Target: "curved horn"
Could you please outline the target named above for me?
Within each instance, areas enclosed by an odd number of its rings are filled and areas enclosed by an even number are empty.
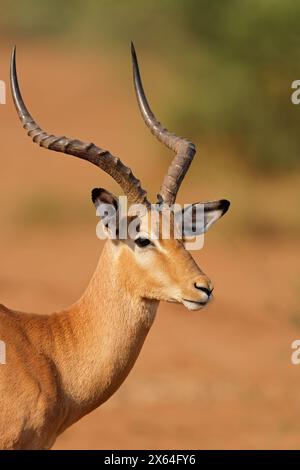
[[[16,67],[16,49],[15,47],[12,54],[11,63],[10,76],[12,95],[17,112],[24,128],[35,143],[39,144],[41,147],[75,156],[88,161],[97,166],[110,175],[120,186],[131,203],[135,203],[150,204],[147,200],[146,193],[142,188],[138,179],[133,174],[130,168],[125,166],[120,159],[114,156],[108,151],[96,146],[92,143],[85,143],[76,139],[71,139],[64,136],[59,137],[49,134],[40,128],[28,111],[22,98],[18,83]]]
[[[164,202],[171,205],[175,202],[176,196],[184,177],[187,172],[195,154],[196,150],[193,143],[181,137],[179,137],[171,133],[161,125],[154,115],[149,105],[145,95],[142,83],[135,49],[133,43],[131,43],[131,48],[133,67],[133,71],[134,85],[139,106],[144,121],[156,138],[176,153],[176,155],[173,160],[163,181],[159,195]]]

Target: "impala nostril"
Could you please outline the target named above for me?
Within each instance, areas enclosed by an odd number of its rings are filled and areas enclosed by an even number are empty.
[[[213,289],[210,289],[206,287],[204,287],[196,282],[197,283],[194,283],[195,288],[202,291],[203,292],[209,297],[212,293]]]

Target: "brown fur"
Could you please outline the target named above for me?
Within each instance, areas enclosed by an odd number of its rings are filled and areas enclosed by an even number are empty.
[[[115,242],[107,240],[99,264],[85,293],[74,305],[64,311],[48,315],[27,314],[10,310],[2,305],[0,309],[0,339],[6,343],[7,353],[7,363],[0,366],[0,449],[50,449],[59,433],[107,400],[118,388],[134,365],[147,334],[154,320],[159,300],[179,301],[174,293],[181,289],[187,297],[195,296],[190,279],[206,279],[181,243],[175,240],[161,240],[162,250],[153,250],[144,267],[136,262],[134,250],[125,242]],[[152,265],[151,271],[146,267],[149,261]]]

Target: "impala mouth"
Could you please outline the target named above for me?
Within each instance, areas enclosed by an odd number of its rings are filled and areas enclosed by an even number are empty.
[[[196,310],[201,309],[208,303],[209,299],[205,301],[197,301],[185,299],[182,299],[182,302],[184,306],[190,310]]]

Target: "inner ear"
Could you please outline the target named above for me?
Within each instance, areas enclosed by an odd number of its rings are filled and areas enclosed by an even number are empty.
[[[185,208],[182,212],[183,233],[184,237],[193,237],[204,233],[218,220],[227,212],[230,205],[230,201],[223,199],[222,200],[202,202],[193,204]]]
[[[118,210],[118,200],[115,195],[114,195],[108,191],[102,188],[94,188],[91,193],[92,200],[97,209],[100,204],[109,204],[113,205],[116,211]]]
[[[136,233],[140,232],[140,218],[136,215],[121,214],[117,197],[108,191],[102,188],[94,188],[91,194],[92,200],[97,210],[97,215],[99,216],[101,221],[109,236],[116,240],[124,240],[128,238],[128,231],[130,231],[132,237],[134,240]]]
[[[119,208],[118,199],[111,193],[102,188],[94,188],[91,194],[92,200],[95,206],[97,211],[97,215],[99,216],[102,223],[102,227],[105,228],[105,232],[113,239],[117,239],[119,235]],[[103,234],[103,233],[101,232],[101,239]]]

